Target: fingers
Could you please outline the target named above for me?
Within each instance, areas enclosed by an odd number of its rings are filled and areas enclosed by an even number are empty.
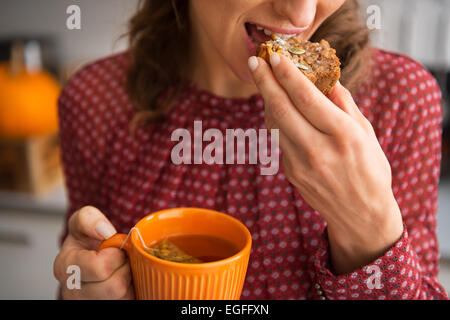
[[[130,285],[127,292],[125,296],[120,299],[121,300],[135,300],[135,293],[133,283],[130,283]]]
[[[252,72],[255,83],[263,96],[265,102],[266,112],[266,125],[268,129],[277,128],[285,132],[287,136],[294,141],[306,142],[318,134],[317,130],[298,112],[292,104],[287,94],[277,81],[267,63],[262,58],[251,57],[249,60],[249,65]]]
[[[125,254],[122,250],[115,248],[107,248],[98,252],[94,250],[72,250],[72,252],[68,254],[65,264],[67,265],[76,265],[80,267],[81,273],[81,281],[88,282],[95,282],[104,281],[112,276],[114,272],[125,264],[127,260]]]
[[[130,299],[134,298],[131,271],[129,263],[126,263],[113,273],[107,280],[100,282],[82,282],[80,290],[70,290],[64,287],[62,289],[64,299],[84,299],[107,300]]]
[[[88,296],[92,299],[110,299],[114,300],[124,298],[127,294],[132,280],[131,275],[130,265],[127,263],[121,267],[108,279],[104,281],[96,283],[82,283],[81,288],[84,296]]]
[[[297,109],[304,117],[312,125],[319,130],[327,134],[335,135],[341,131],[343,126],[345,127],[348,122],[348,117],[344,111],[336,107],[326,96],[322,94],[308,78],[285,56],[274,53],[271,56],[271,63],[273,72],[283,88],[285,89],[289,97]]]
[[[358,108],[354,102],[350,92],[338,81],[332,89],[328,96],[329,99],[340,108],[348,114],[354,117],[358,111],[359,112]]]
[[[124,299],[133,298],[134,294],[131,283],[131,272],[125,254],[122,250],[115,248],[107,248],[97,252],[96,249],[100,241],[108,238],[115,234],[116,230],[108,220],[98,209],[91,207],[84,207],[72,215],[69,221],[69,233],[62,247],[61,251],[56,258],[54,264],[54,275],[61,284],[64,297],[74,299]],[[67,274],[67,268],[72,265],[79,267],[80,272],[81,290],[69,290],[65,284],[70,274]]]
[[[105,280],[108,278],[119,268],[126,262],[126,255],[122,250],[115,248],[107,248],[98,252],[95,250],[90,250],[80,247],[75,240],[71,239],[69,236],[64,243],[60,252],[55,259],[53,268],[55,278],[63,284],[68,277],[67,270],[69,266],[74,265],[80,268],[80,273],[81,281],[88,281],[96,282]]]
[[[114,227],[104,215],[97,209],[91,206],[87,206],[74,213],[69,220],[68,224],[68,228],[69,232],[76,240],[83,241],[87,241],[91,239],[100,240],[100,241],[105,240],[117,233]]]
[[[350,92],[338,81],[328,96],[329,99],[336,105],[348,114],[362,126],[367,131],[373,132],[373,128],[370,122],[361,112],[358,107],[354,101],[352,96]]]

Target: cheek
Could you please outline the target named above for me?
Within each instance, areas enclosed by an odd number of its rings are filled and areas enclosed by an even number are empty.
[[[316,15],[313,26],[307,33],[305,39],[309,39],[325,20],[333,14],[344,4],[346,0],[318,0],[316,10]]]
[[[191,19],[194,19],[202,38],[206,41],[206,54],[210,54],[215,59],[220,58],[233,72],[240,80],[249,83],[253,82],[251,74],[248,69],[247,62],[249,55],[246,47],[244,23],[242,16],[254,6],[255,1],[229,0],[214,1],[210,0],[191,0]]]
[[[319,0],[317,4],[317,16],[324,20],[326,19],[338,10],[345,2],[345,0]]]
[[[217,31],[227,28],[226,22],[229,17],[224,10],[227,6],[223,5],[229,1],[221,1],[199,0],[191,0],[190,10],[191,22],[196,25],[200,27],[198,31],[204,33],[211,39],[220,38],[221,34]]]
[[[233,43],[233,47],[227,48],[222,54],[224,59],[234,74],[242,81],[246,83],[252,84],[254,83],[252,75],[248,66],[248,60],[250,55],[245,45],[244,37],[240,36],[235,38]]]
[[[233,70],[233,71],[238,78],[242,81],[249,84],[254,84],[254,81],[251,73],[248,67],[247,60],[247,59],[241,60],[242,61],[236,62],[236,65],[240,65],[239,67]]]

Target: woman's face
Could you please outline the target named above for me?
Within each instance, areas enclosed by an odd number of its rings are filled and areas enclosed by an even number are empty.
[[[191,0],[190,7],[191,20],[196,39],[202,39],[203,43],[208,48],[206,54],[211,54],[221,58],[231,69],[238,78],[247,83],[252,83],[252,78],[247,66],[247,61],[250,56],[255,55],[258,46],[261,42],[271,39],[267,34],[277,33],[284,37],[299,35],[301,39],[309,39],[325,19],[332,15],[346,0],[209,0]]]

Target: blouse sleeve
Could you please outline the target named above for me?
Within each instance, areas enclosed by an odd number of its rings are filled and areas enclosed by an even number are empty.
[[[382,94],[391,94],[395,91],[395,99],[390,105],[391,109],[383,113],[378,117],[375,131],[391,165],[393,180],[392,185],[394,194],[402,213],[404,225],[404,231],[401,237],[385,254],[366,266],[347,274],[336,276],[331,272],[328,242],[324,241],[315,256],[314,265],[317,282],[315,286],[316,292],[321,299],[448,299],[447,293],[437,280],[439,268],[439,249],[436,233],[436,216],[438,201],[438,185],[440,172],[442,121],[441,92],[434,78],[419,64],[405,57],[398,57],[399,63],[405,69],[403,75],[387,74],[388,78],[397,76],[398,84],[389,88]],[[383,125],[383,121],[393,123],[392,127]]]

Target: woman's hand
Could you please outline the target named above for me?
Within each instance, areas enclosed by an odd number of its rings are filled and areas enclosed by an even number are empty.
[[[105,216],[97,209],[93,207],[84,207],[72,215],[68,223],[69,233],[61,249],[54,262],[54,275],[61,285],[62,295],[63,299],[134,299],[134,292],[129,264],[123,251],[116,248],[106,248],[97,253],[96,249],[102,241],[107,239],[116,233],[115,229]],[[65,273],[69,265],[75,265],[79,267],[81,271],[81,289],[68,289],[66,283],[69,274]]]
[[[286,176],[310,206],[319,212],[326,221],[331,253],[331,261],[335,273],[340,274],[347,273],[370,262],[381,255],[400,238],[403,231],[402,217],[391,188],[391,168],[370,123],[359,110],[348,91],[338,82],[327,98],[284,56],[273,54],[270,59],[272,68],[261,58],[251,57],[248,62],[255,81],[265,101],[265,121],[268,129],[279,128],[280,147],[283,152],[282,161]]]

